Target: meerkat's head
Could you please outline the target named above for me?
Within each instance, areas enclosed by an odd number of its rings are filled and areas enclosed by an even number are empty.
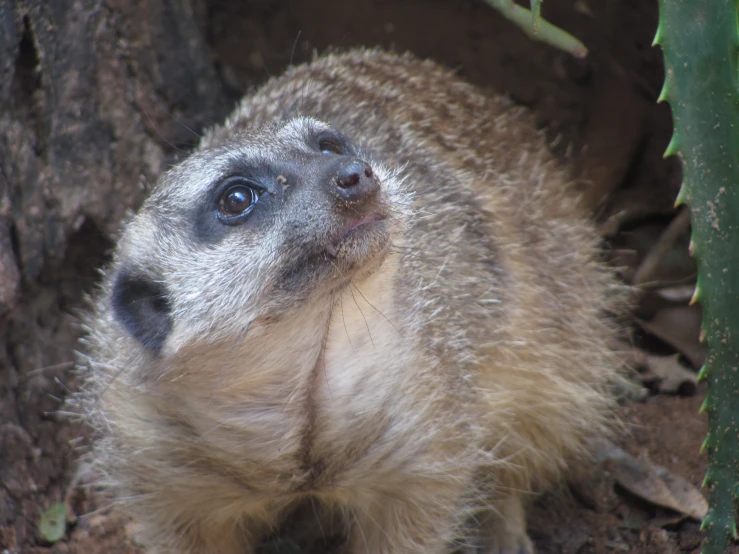
[[[113,316],[131,338],[155,356],[196,340],[219,340],[242,334],[254,321],[279,319],[323,294],[327,295],[379,268],[402,226],[403,206],[408,203],[397,174],[363,155],[347,136],[314,119],[301,117],[260,129],[236,132],[229,141],[198,151],[165,174],[122,237],[111,277],[110,298]]]

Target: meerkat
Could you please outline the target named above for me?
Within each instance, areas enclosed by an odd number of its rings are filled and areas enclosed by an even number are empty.
[[[136,216],[126,224],[86,328],[86,385],[78,400],[99,435],[91,455],[106,485],[141,526],[140,540],[154,553],[251,554],[295,507],[309,502],[339,517],[346,535],[346,552],[374,554],[472,552],[487,554],[526,554],[534,551],[526,532],[525,505],[531,494],[556,482],[586,452],[588,440],[607,431],[612,406],[607,387],[619,368],[607,345],[616,331],[608,314],[622,299],[612,273],[600,262],[599,241],[566,170],[553,158],[527,110],[484,93],[435,63],[373,49],[330,54],[289,70],[245,97],[226,123],[207,132],[196,151],[164,174]]]

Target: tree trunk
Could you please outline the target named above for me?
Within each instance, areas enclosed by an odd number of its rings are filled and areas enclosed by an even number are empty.
[[[78,330],[76,314],[70,312],[93,283],[96,268],[105,262],[119,221],[127,211],[136,208],[155,179],[173,158],[190,149],[198,138],[196,131],[224,118],[228,104],[198,22],[205,21],[205,5],[198,0],[52,0],[0,0],[0,550],[29,552],[38,542],[37,523],[41,510],[52,501],[64,499],[76,454],[60,455],[82,431],[79,425],[60,423],[63,398],[74,385],[72,369]],[[79,510],[90,508],[82,498]]]

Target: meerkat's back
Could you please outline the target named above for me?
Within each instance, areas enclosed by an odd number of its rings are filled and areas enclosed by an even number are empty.
[[[197,152],[167,174],[125,232],[91,323],[90,387],[82,402],[92,407],[103,433],[94,455],[113,489],[144,522],[144,540],[166,552],[250,552],[296,506],[313,501],[343,516],[350,552],[448,552],[459,539],[487,554],[529,552],[521,494],[550,484],[584,452],[588,438],[605,430],[610,402],[605,388],[618,368],[606,345],[614,330],[604,312],[620,300],[612,277],[598,261],[597,234],[584,213],[565,170],[553,160],[530,115],[500,98],[487,96],[437,65],[410,57],[364,50],[327,56],[288,71],[245,98],[225,124],[208,132]]]

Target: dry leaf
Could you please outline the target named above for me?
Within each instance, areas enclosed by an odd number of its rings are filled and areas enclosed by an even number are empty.
[[[699,340],[701,313],[699,306],[676,306],[660,310],[649,322],[637,319],[638,324],[648,332],[662,340],[686,357],[695,368],[700,368],[705,358],[705,351]]]
[[[695,283],[684,285],[680,285],[672,287],[650,288],[643,288],[636,311],[637,317],[647,320],[651,320],[658,312],[664,309],[680,306],[686,306],[691,298],[695,289]]]
[[[695,373],[687,369],[679,362],[680,354],[676,354],[668,356],[662,356],[646,355],[646,366],[649,372],[641,378],[644,380],[658,380],[658,392],[674,394],[679,394],[683,396],[693,396],[697,390],[697,377]]]
[[[684,478],[671,472],[665,468],[634,457],[608,441],[602,440],[596,444],[598,461],[613,461],[610,466],[616,482],[632,494],[655,505],[664,507],[677,511],[697,520],[703,520],[708,510],[708,504],[701,492]]]
[[[682,303],[686,304],[691,298],[695,290],[695,283],[681,285],[669,286],[655,289],[655,292],[665,300],[674,303]]]

